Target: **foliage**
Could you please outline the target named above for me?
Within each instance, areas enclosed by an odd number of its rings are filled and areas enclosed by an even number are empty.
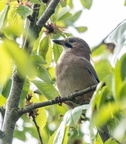
[[[28,24],[26,20],[35,10],[32,7],[32,3],[40,4],[39,18],[41,16],[49,4],[41,1],[36,2],[36,0],[24,1],[19,3],[15,0],[11,1],[2,0],[0,10],[0,59],[0,107],[5,106],[7,100],[12,86],[12,76],[16,68],[18,72],[22,77],[26,77],[22,92],[20,103],[19,107],[24,107],[26,104],[26,98],[28,94],[32,94],[31,103],[42,102],[48,100],[50,100],[59,95],[55,83],[55,77],[54,75],[55,71],[54,67],[62,51],[61,47],[54,44],[52,46],[52,39],[56,39],[60,37],[65,37],[73,35],[65,32],[65,27],[71,26],[81,33],[86,31],[88,29],[83,25],[75,27],[74,24],[82,14],[82,10],[74,11],[73,0],[64,1],[60,2],[56,9],[54,14],[50,18],[44,29],[42,29],[38,38],[36,39],[31,32],[27,30]],[[113,68],[108,58],[110,54],[105,44],[102,44],[93,51],[93,56],[95,67],[101,81],[95,93],[94,94],[89,106],[86,105],[77,107],[74,109],[68,111],[64,105],[61,107],[57,105],[39,108],[35,118],[38,126],[40,127],[40,133],[43,139],[43,143],[51,144],[53,143],[58,144],[62,143],[63,144],[79,142],[78,144],[84,143],[83,138],[84,133],[81,129],[79,123],[81,114],[83,109],[88,109],[86,114],[90,122],[90,136],[93,137],[91,141],[95,143],[103,143],[100,135],[94,132],[95,127],[98,128],[106,124],[113,137],[121,142],[126,143],[125,135],[126,131],[125,121],[126,119],[125,107],[126,97],[126,69],[125,65],[126,61],[126,54],[123,54],[118,60],[116,59],[115,65]],[[28,133],[38,140],[38,135],[32,120],[23,115],[20,119],[24,123],[20,126],[22,131],[19,130],[19,125],[16,125],[14,137],[23,141],[27,141],[26,133]],[[110,39],[115,42],[119,43],[118,51],[125,46],[125,22],[110,34]],[[22,48],[22,35],[27,36],[31,46],[33,49],[30,55],[25,48]],[[80,2],[84,8],[90,9],[93,0],[80,0]],[[115,140],[110,138],[105,144],[110,144],[108,143],[117,144]],[[117,52],[113,54],[117,58]],[[105,81],[106,86],[102,87],[102,86]],[[64,115],[62,119],[62,115]]]

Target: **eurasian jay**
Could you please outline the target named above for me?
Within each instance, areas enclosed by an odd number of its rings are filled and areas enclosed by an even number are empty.
[[[66,96],[75,92],[86,88],[97,84],[99,83],[99,80],[97,75],[91,63],[90,62],[90,56],[91,52],[89,47],[87,43],[82,39],[77,37],[68,37],[68,38],[61,40],[53,40],[53,42],[62,46],[63,46],[64,50],[59,59],[56,65],[56,78],[57,86],[62,97]],[[88,101],[91,99],[93,92],[89,92],[89,93],[83,95],[76,98],[77,99],[73,102],[71,101],[65,102],[65,103],[69,109],[73,108],[79,105],[82,105],[84,101]]]
[[[59,59],[56,65],[56,80],[59,91],[62,97],[66,96],[75,92],[86,88],[97,84],[99,83],[99,80],[97,75],[91,63],[90,62],[90,57],[91,53],[90,49],[88,45],[83,39],[76,37],[68,37],[68,38],[61,40],[53,40],[53,42],[62,46],[63,46],[64,50]],[[76,97],[74,101],[69,101],[65,102],[65,103],[69,109],[71,109],[79,105],[81,105],[86,101],[90,101],[91,98],[93,94],[93,92],[90,92],[88,93],[78,97]],[[99,129],[98,130],[98,131],[103,141],[104,142],[110,138],[110,137],[106,129],[106,126],[105,126]]]

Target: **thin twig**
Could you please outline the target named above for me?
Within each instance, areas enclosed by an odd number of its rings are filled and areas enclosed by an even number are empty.
[[[85,94],[89,92],[94,91],[96,89],[97,85],[95,85],[90,87],[89,87],[85,89],[81,90],[67,96],[61,97],[61,98],[57,100],[57,99],[50,100],[43,102],[38,103],[34,103],[18,110],[20,114],[23,114],[29,112],[34,109],[47,106],[56,104],[61,103],[67,101],[72,101],[73,98],[80,96],[83,94]],[[89,104],[89,101],[85,101],[84,104]]]
[[[36,24],[37,25],[42,28],[48,20],[53,13],[54,13],[55,9],[58,4],[60,0],[52,0],[49,4],[46,10],[45,11],[39,19]]]
[[[37,130],[37,131],[39,138],[41,144],[43,144],[42,138],[40,133],[40,129],[36,122],[36,120],[34,116],[32,117],[33,119],[33,121]]]

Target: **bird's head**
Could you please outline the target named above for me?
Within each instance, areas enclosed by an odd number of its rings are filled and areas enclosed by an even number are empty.
[[[68,38],[61,40],[53,40],[53,42],[62,46],[63,46],[64,50],[67,52],[73,53],[79,56],[84,56],[89,60],[90,60],[90,56],[91,52],[89,47],[87,43],[82,39],[77,37],[68,37]]]

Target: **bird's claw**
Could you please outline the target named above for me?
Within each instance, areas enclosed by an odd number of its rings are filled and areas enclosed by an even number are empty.
[[[57,103],[58,101],[58,105],[61,106],[62,106],[62,102],[60,102],[61,98],[61,96],[57,96],[55,99]]]

